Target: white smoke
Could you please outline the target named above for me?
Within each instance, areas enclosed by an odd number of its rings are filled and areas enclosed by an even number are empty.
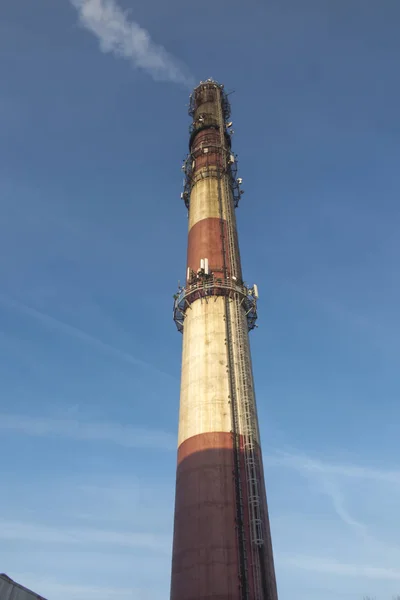
[[[161,46],[153,42],[148,32],[135,22],[130,20],[127,13],[113,0],[70,0],[73,6],[78,10],[80,24],[97,37],[102,51],[129,60],[134,67],[142,69],[147,72],[157,81],[169,81],[189,86],[193,85],[192,78],[183,64],[171,55]]]

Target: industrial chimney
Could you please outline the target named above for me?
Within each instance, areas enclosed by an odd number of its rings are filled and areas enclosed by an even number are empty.
[[[237,173],[237,160],[231,149],[232,126],[229,101],[223,86],[210,78],[195,88],[191,96],[189,113],[192,118],[188,156],[183,166],[185,178],[182,196],[188,212],[189,225],[186,281],[175,296],[174,319],[183,339],[178,451],[172,569],[171,600],[277,600],[277,593],[256,406],[248,332],[256,326],[258,290],[256,285],[248,286],[243,280],[239,250],[235,211],[243,193]]]

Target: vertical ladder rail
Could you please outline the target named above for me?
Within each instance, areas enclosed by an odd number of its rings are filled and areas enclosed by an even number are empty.
[[[258,439],[257,423],[255,409],[252,376],[249,363],[248,350],[245,337],[247,333],[247,326],[240,301],[236,301],[232,311],[234,317],[237,334],[235,351],[237,362],[239,388],[242,423],[244,459],[246,472],[250,531],[251,538],[252,560],[254,579],[254,600],[264,600],[263,587],[262,567],[258,550],[264,543],[261,498],[261,492],[259,476]]]
[[[226,299],[227,309],[227,321],[229,333],[228,345],[231,356],[230,361],[234,371],[235,397],[235,411],[237,423],[235,432],[241,432],[243,436],[243,451],[245,467],[247,488],[252,561],[254,580],[254,600],[266,600],[266,585],[265,576],[262,572],[262,553],[258,550],[264,546],[261,494],[260,468],[258,454],[258,431],[255,404],[253,378],[248,353],[246,338],[248,334],[240,298]],[[233,199],[229,178],[225,134],[225,125],[222,109],[221,91],[218,91],[219,98],[218,105],[218,115],[219,119],[223,169],[223,195],[225,199],[224,207],[226,216],[226,231],[229,253],[230,275],[242,279],[241,271]],[[238,450],[240,462],[240,443]],[[239,496],[242,502],[242,491]]]
[[[236,520],[239,554],[239,572],[240,592],[242,600],[252,600],[249,596],[247,559],[242,486],[240,468],[240,440],[239,436],[240,426],[240,418],[238,408],[237,389],[235,377],[235,364],[233,348],[232,321],[230,311],[230,297],[225,295],[225,319],[229,385],[232,422],[232,431],[234,450],[234,473],[237,515]],[[226,165],[225,142],[222,136],[220,150],[222,165],[217,165],[218,193],[222,249],[223,256],[224,277],[226,281],[228,276],[226,242],[224,215],[224,208],[222,180]],[[220,91],[217,90],[218,118],[223,137],[223,118]],[[228,235],[228,246],[229,242],[228,223],[226,227]],[[230,256],[230,248],[228,248],[228,256]]]

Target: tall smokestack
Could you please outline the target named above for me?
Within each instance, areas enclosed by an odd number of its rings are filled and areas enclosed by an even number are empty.
[[[175,296],[174,317],[179,331],[183,332],[183,343],[175,513],[172,568],[171,600],[277,600],[277,593],[256,406],[248,332],[256,326],[258,286],[249,287],[243,281],[238,242],[235,211],[242,194],[241,179],[237,177],[237,161],[231,150],[230,103],[222,85],[210,79],[196,87],[191,96],[189,113],[193,120],[190,130],[189,155],[183,166],[185,181],[182,197],[188,210],[189,227],[186,283]]]

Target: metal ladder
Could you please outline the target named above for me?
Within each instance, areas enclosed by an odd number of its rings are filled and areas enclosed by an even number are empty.
[[[235,371],[235,364],[232,340],[233,340],[232,325],[230,310],[230,297],[225,295],[225,321],[227,354],[230,398],[232,421],[232,432],[234,451],[234,472],[236,503],[236,524],[239,554],[239,581],[241,600],[253,600],[249,597],[248,574],[245,529],[244,525],[243,492],[240,469],[240,454],[241,454],[239,433],[240,429],[240,416],[238,410],[238,404]],[[217,168],[220,221],[224,268],[224,277],[227,278],[226,244],[224,210],[225,206],[223,199],[223,187],[222,180],[227,163],[226,159],[224,133],[224,124],[220,91],[218,90],[217,95],[218,117],[221,135],[221,165]],[[229,228],[227,224],[228,242],[229,246],[228,251],[231,257],[229,238]]]
[[[235,410],[235,437],[240,431],[243,436],[243,450],[246,473],[253,570],[254,582],[254,600],[266,600],[264,592],[266,582],[263,582],[260,548],[264,546],[262,511],[260,491],[261,483],[259,476],[260,470],[258,455],[258,431],[251,365],[247,348],[247,341],[248,331],[241,300],[238,298],[226,299],[227,310],[226,315],[227,324],[229,361],[232,366],[235,391]],[[221,99],[219,94],[218,108],[223,168],[224,190],[228,245],[231,274],[241,279],[240,259],[239,255],[232,193],[230,188],[227,171],[227,157],[225,137],[225,130]],[[243,510],[242,488],[240,489],[240,501]],[[237,449],[240,462],[240,447]],[[233,324],[236,336],[232,333]],[[245,534],[243,530],[244,543],[245,545]]]
[[[237,363],[239,391],[241,414],[241,429],[243,437],[243,448],[246,473],[249,516],[254,582],[254,600],[264,600],[260,559],[258,548],[262,547],[264,543],[263,521],[262,516],[260,470],[258,456],[258,435],[257,420],[255,412],[254,394],[252,382],[252,376],[246,344],[247,324],[240,301],[235,301],[232,312],[235,328],[237,332],[237,342],[235,350]]]

